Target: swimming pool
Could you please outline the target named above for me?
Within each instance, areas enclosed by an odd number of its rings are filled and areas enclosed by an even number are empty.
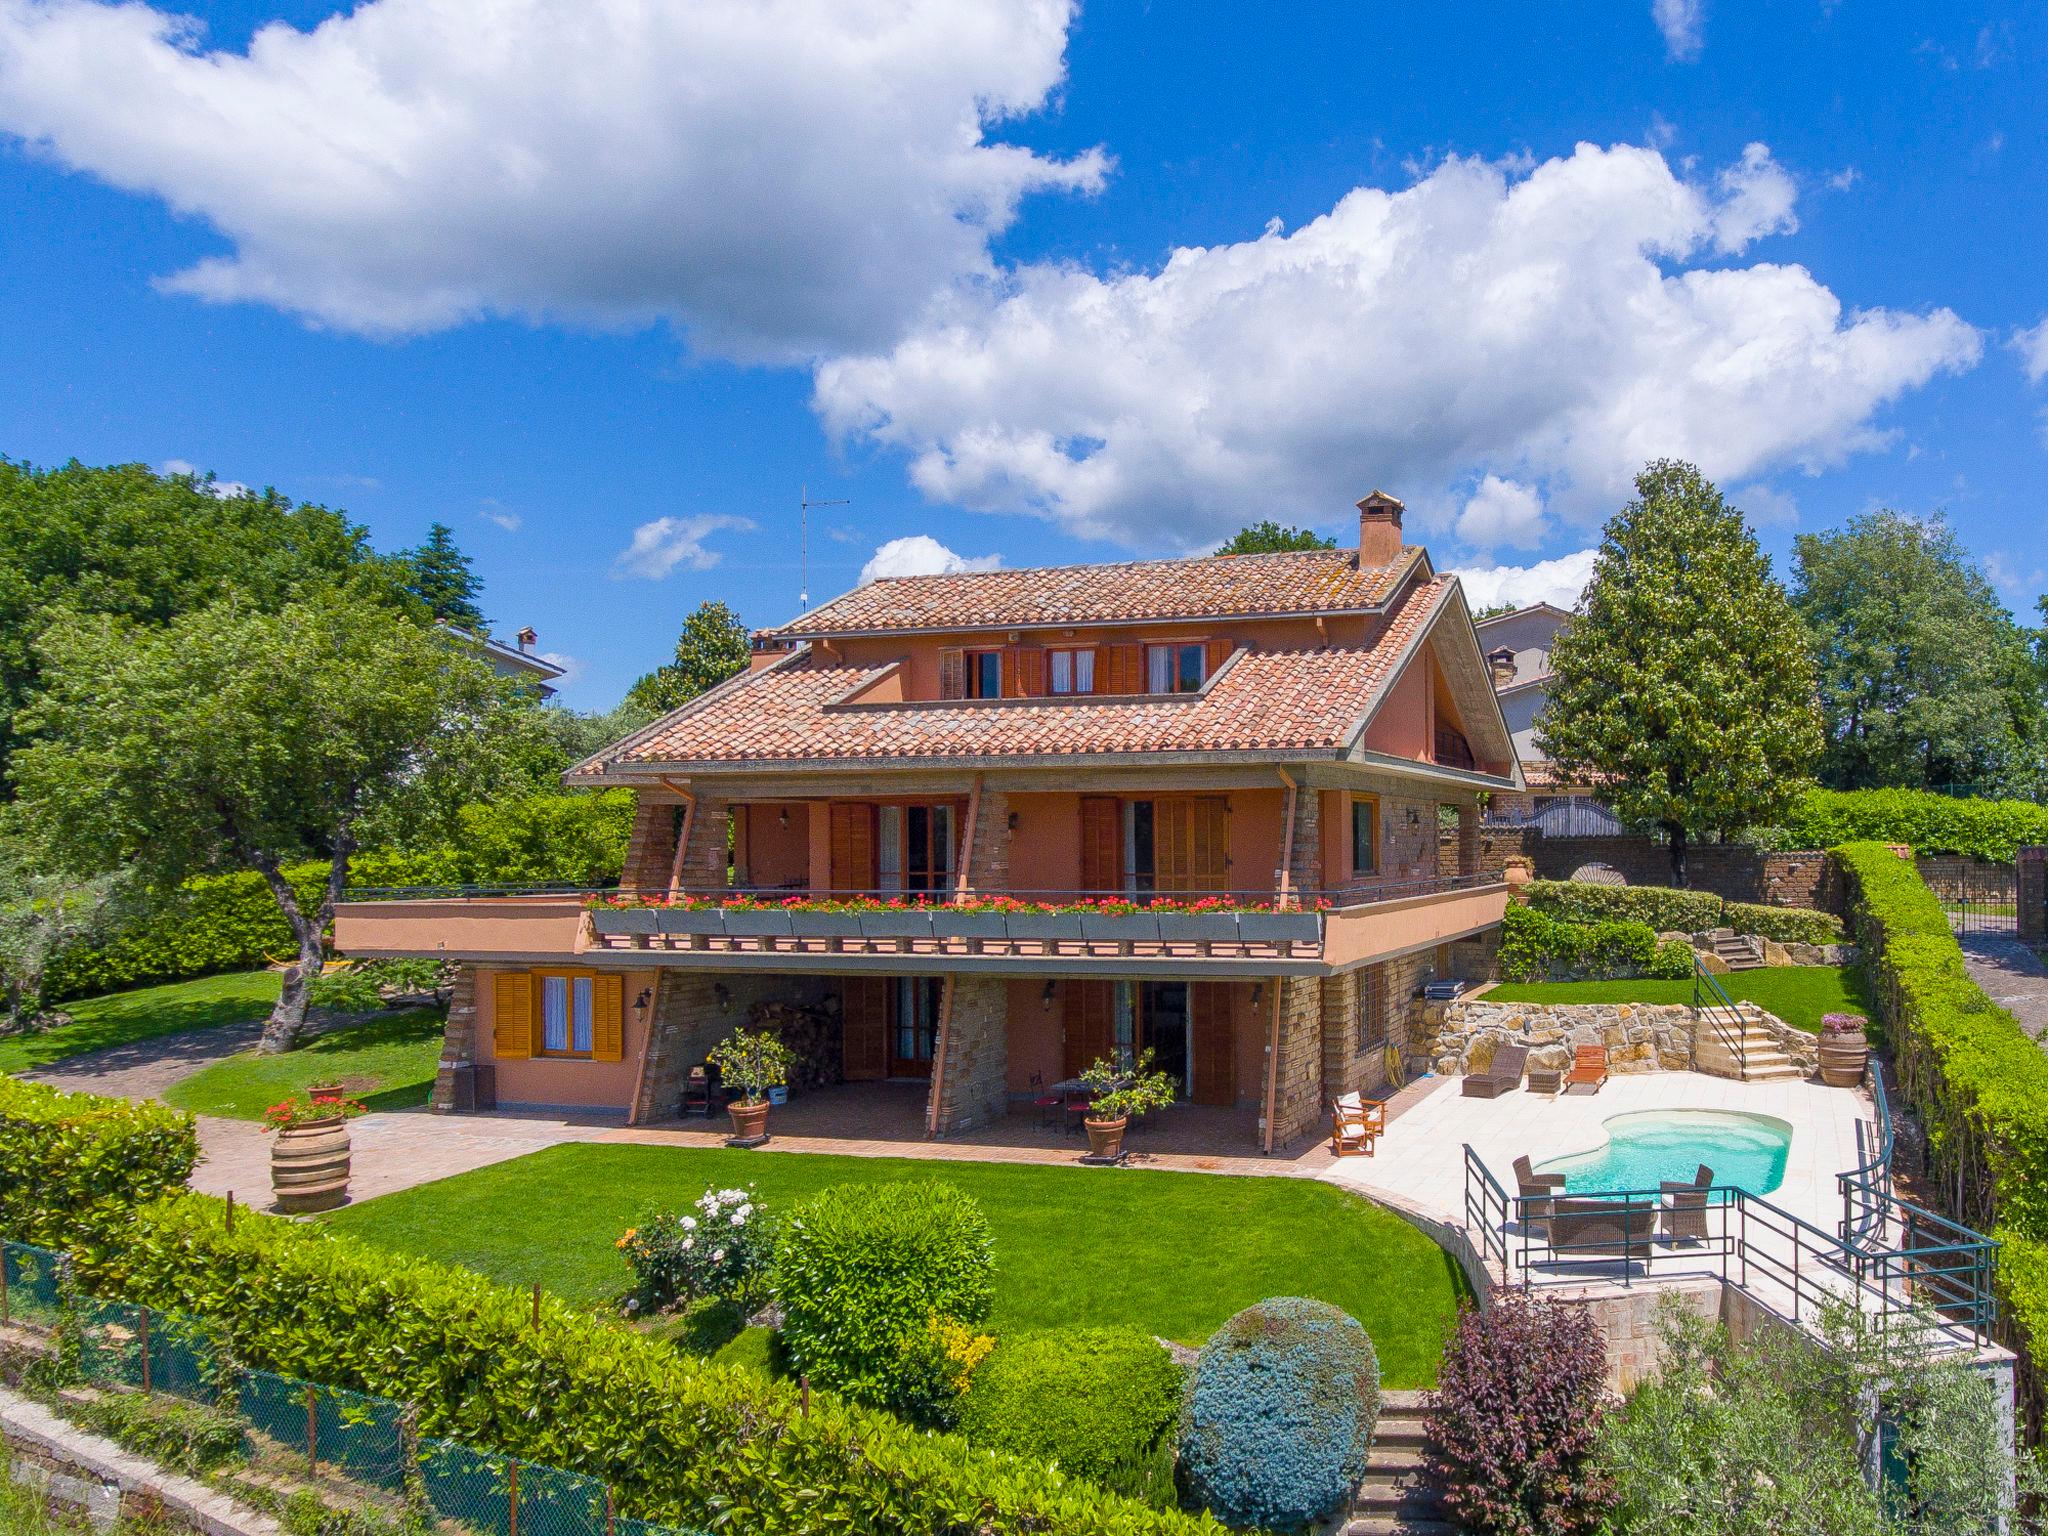
[[[1603,1122],[1609,1140],[1597,1150],[1552,1159],[1536,1166],[1538,1172],[1565,1174],[1567,1193],[1655,1189],[1665,1180],[1690,1181],[1702,1162],[1712,1169],[1715,1185],[1734,1185],[1759,1196],[1774,1192],[1784,1179],[1792,1132],[1788,1121],[1760,1114],[1703,1110],[1654,1110],[1617,1115]]]

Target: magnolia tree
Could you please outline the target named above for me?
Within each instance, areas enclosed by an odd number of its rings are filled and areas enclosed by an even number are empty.
[[[1686,845],[1706,833],[1773,824],[1789,812],[1822,746],[1815,669],[1804,629],[1740,513],[1692,465],[1657,460],[1636,477],[1637,496],[1609,522],[1577,616],[1553,643],[1548,701],[1538,728],[1539,743],[1567,775],[1593,783],[1623,821],[1667,834],[1674,885],[1686,885]]]
[[[365,822],[390,813],[448,775],[452,759],[489,763],[504,734],[525,730],[530,710],[471,648],[381,602],[327,592],[267,612],[229,601],[148,628],[105,616],[59,618],[37,642],[44,689],[21,717],[31,743],[14,759],[21,809],[42,841],[62,862],[84,871],[129,868],[150,885],[167,889],[197,874],[243,868],[261,875],[291,929],[295,953],[261,1043],[266,1052],[295,1046],[304,1028],[308,984],[321,970],[324,938]],[[288,861],[324,857],[328,875],[313,903],[302,903],[283,873]]]

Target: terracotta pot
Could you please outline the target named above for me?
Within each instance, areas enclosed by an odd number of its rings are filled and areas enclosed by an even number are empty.
[[[1115,1161],[1123,1156],[1123,1140],[1128,1123],[1128,1116],[1111,1120],[1085,1119],[1084,1125],[1090,1144],[1090,1157],[1100,1161]]]
[[[351,1170],[351,1143],[345,1119],[337,1116],[310,1122],[276,1132],[272,1150],[272,1180],[277,1210],[293,1214],[329,1210],[345,1203]]]
[[[307,1091],[309,1099],[315,1103],[330,1103],[337,1102],[345,1096],[345,1088],[339,1084],[325,1084],[309,1087]]]
[[[1822,1083],[1831,1086],[1856,1088],[1863,1080],[1869,1056],[1869,1046],[1863,1032],[1849,1033],[1823,1033],[1819,1038],[1818,1049],[1819,1071]]]
[[[766,1123],[770,1106],[768,1101],[750,1104],[736,1100],[727,1106],[733,1128],[734,1142],[751,1143],[767,1140]]]

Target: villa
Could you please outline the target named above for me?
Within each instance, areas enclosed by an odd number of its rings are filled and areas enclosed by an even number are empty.
[[[916,1106],[923,1136],[952,1136],[1028,1108],[1099,1058],[1151,1051],[1227,1152],[1269,1151],[1326,1126],[1330,1099],[1399,1076],[1425,982],[1481,973],[1508,891],[1477,859],[1481,798],[1524,788],[1516,753],[1460,585],[1402,537],[1402,502],[1377,491],[1360,502],[1355,548],[880,579],[757,637],[750,669],[573,768],[570,783],[635,789],[639,804],[619,892],[348,901],[336,916],[336,947],[355,956],[432,956],[460,966],[434,1105],[610,1109],[637,1125],[677,1116],[690,1070],[736,1026],[780,1027],[800,1059],[790,1088]]]

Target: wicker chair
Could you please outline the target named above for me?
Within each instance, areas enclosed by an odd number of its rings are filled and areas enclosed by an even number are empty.
[[[1497,1049],[1487,1068],[1477,1073],[1469,1073],[1463,1078],[1462,1091],[1464,1096],[1490,1099],[1520,1087],[1529,1054],[1529,1047],[1521,1045],[1503,1045]]]
[[[1527,1230],[1546,1239],[1555,1196],[1562,1194],[1566,1186],[1566,1177],[1561,1174],[1539,1174],[1533,1171],[1530,1158],[1525,1154],[1516,1158],[1513,1166],[1517,1182],[1521,1218]]]
[[[1700,1164],[1693,1182],[1664,1181],[1660,1184],[1663,1200],[1660,1212],[1661,1235],[1672,1242],[1706,1242],[1709,1238],[1707,1215],[1709,1196],[1713,1180],[1713,1171],[1708,1165]]]

